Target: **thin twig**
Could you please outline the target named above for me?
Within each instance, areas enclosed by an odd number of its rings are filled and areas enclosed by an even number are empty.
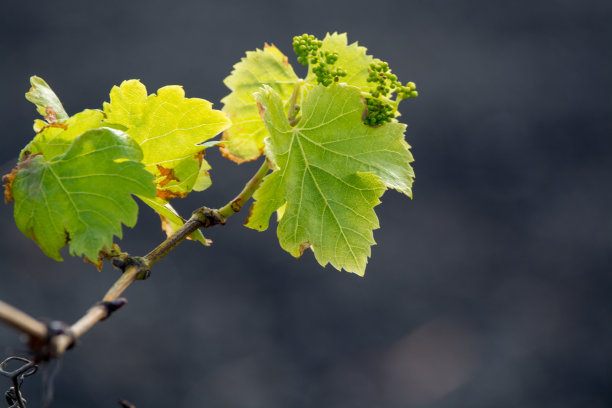
[[[270,169],[266,159],[262,165],[254,176],[247,183],[242,191],[230,202],[218,210],[219,214],[224,217],[227,218],[233,214],[239,212],[245,203],[253,194],[257,189]]]
[[[62,333],[54,335],[50,340],[52,342],[49,354],[39,358],[54,358],[61,355],[74,344],[74,342],[99,322],[109,317],[112,312],[124,304],[126,300],[119,298],[123,293],[134,281],[142,279],[143,273],[174,249],[181,242],[199,228],[206,228],[225,223],[226,218],[238,212],[259,186],[269,170],[268,163],[264,162],[258,171],[245,186],[241,193],[219,210],[202,207],[195,211],[190,219],[180,228],[144,257],[139,259],[140,263],[127,266],[124,272],[109,289],[101,302],[91,308],[76,322]],[[19,331],[23,332],[40,343],[49,341],[49,329],[42,323],[21,311],[5,303],[0,300],[0,320]]]

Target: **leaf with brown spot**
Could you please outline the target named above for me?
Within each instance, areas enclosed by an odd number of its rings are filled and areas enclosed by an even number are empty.
[[[183,197],[193,190],[200,191],[211,184],[207,171],[211,168],[203,157],[203,151],[212,144],[207,141],[227,128],[231,124],[223,112],[212,109],[212,103],[198,98],[186,98],[183,88],[179,86],[167,86],[159,89],[156,94],[148,95],[146,87],[137,80],[128,80],[110,90],[110,103],[104,103],[104,111],[107,116],[105,122],[124,125],[128,134],[141,145],[144,156],[143,162],[148,170],[156,177],[158,196],[167,200],[178,197]]]
[[[57,96],[46,82],[41,78],[33,75],[30,79],[31,87],[25,95],[26,99],[37,106],[37,110],[45,119],[49,124],[53,123],[66,121],[69,117]]]
[[[188,193],[171,192],[173,191],[165,190],[157,190],[156,193],[156,197],[160,198],[166,201],[168,201],[174,198],[184,198],[187,194]]]
[[[202,164],[204,156],[205,156],[205,151],[203,150],[194,155],[194,158],[201,164]]]
[[[156,181],[157,185],[162,187],[165,186],[173,180],[180,181],[174,174],[174,170],[172,169],[168,169],[158,164],[157,167],[160,173],[161,178],[161,182],[159,176]]]

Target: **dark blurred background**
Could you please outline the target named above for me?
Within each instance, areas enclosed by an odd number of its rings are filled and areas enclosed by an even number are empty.
[[[344,32],[391,65],[402,81],[416,81],[421,97],[403,103],[402,120],[409,124],[407,139],[413,148],[417,178],[412,202],[396,192],[387,192],[377,210],[381,224],[365,278],[319,266],[310,252],[298,261],[280,249],[273,229],[260,233],[242,227],[246,212],[235,217],[225,226],[205,231],[215,244],[209,249],[187,242],[155,267],[152,278],[127,290],[128,306],[90,332],[63,360],[55,385],[55,407],[116,407],[118,398],[128,399],[138,407],[327,407],[331,408],[416,407],[441,408],[483,407],[612,407],[612,155],[612,2],[583,0],[513,1],[478,0],[276,1],[2,1],[0,8],[0,162],[4,174],[14,165],[19,149],[30,140],[36,111],[23,97],[32,74],[44,77],[59,95],[68,113],[101,106],[112,86],[130,78],[140,78],[151,92],[167,84],[183,84],[189,97],[205,97],[218,107],[227,90],[221,82],[245,52],[272,42],[291,57],[291,36],[307,32],[322,37],[328,31]],[[0,298],[38,317],[73,322],[106,291],[119,272],[106,266],[100,274],[76,258],[59,263],[49,259],[15,228],[10,205],[0,206]],[[174,204],[185,214],[203,204],[215,207],[229,201],[260,164],[233,165],[211,149],[207,156],[212,166],[213,187]],[[142,255],[162,240],[158,217],[143,206],[137,227],[125,232],[122,248]],[[0,326],[0,358],[24,351],[17,333]],[[40,375],[26,381],[24,391],[33,406],[40,406]],[[8,381],[0,379],[0,392],[9,387]]]

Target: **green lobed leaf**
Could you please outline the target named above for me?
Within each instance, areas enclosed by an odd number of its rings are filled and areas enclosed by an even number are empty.
[[[232,92],[222,99],[223,111],[229,114],[232,124],[224,133],[223,138],[225,142],[222,152],[224,156],[238,163],[257,159],[263,152],[265,138],[269,135],[259,115],[253,94],[263,85],[267,85],[276,90],[284,101],[289,100],[298,78],[286,57],[276,46],[266,44],[263,50],[259,50],[247,52],[245,57],[234,66],[234,71],[223,81]]]
[[[375,128],[364,125],[361,119],[366,107],[359,88],[345,85],[333,85],[328,87],[314,86],[308,93],[302,103],[302,118],[295,127],[291,126],[284,111],[282,99],[273,89],[266,87],[255,96],[263,108],[264,122],[270,134],[267,148],[275,159],[277,170],[267,176],[254,195],[255,201],[246,225],[257,230],[265,230],[272,214],[286,203],[283,215],[279,222],[277,234],[282,247],[296,257],[310,246],[320,264],[331,263],[334,267],[363,275],[374,242],[373,232],[379,225],[374,209],[387,186],[410,196],[414,173],[409,163],[414,160],[404,139],[405,125],[394,122]]]
[[[71,254],[79,256],[83,255],[92,260],[97,259],[100,249],[112,246],[113,236],[122,237],[122,223],[130,227],[136,224],[138,208],[130,194],[152,197],[156,194],[152,175],[143,168],[141,148],[129,136],[119,130],[108,128],[100,128],[87,131],[74,139],[64,154],[49,158],[42,152],[29,156],[19,164],[18,171],[12,183],[11,190],[15,203],[14,213],[17,225],[24,234],[34,240],[49,257],[62,261],[59,250],[69,242]]]
[[[167,200],[176,197],[183,197],[194,189],[200,191],[210,185],[210,177],[207,171],[210,167],[203,157],[206,145],[201,144],[228,128],[230,123],[225,114],[220,111],[212,109],[212,103],[198,98],[186,98],[182,86],[167,86],[159,89],[157,94],[147,95],[146,87],[137,80],[128,80],[110,90],[110,103],[104,103],[104,111],[107,116],[106,123],[125,125],[127,133],[141,146],[143,153],[143,161],[148,171],[154,174],[158,197]]]

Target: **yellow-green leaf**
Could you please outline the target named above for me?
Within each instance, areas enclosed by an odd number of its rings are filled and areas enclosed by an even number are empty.
[[[235,65],[231,74],[223,81],[232,92],[222,99],[223,111],[227,112],[232,122],[231,127],[225,131],[223,138],[225,142],[222,151],[224,156],[238,163],[254,160],[263,153],[264,145],[264,140],[269,134],[264,125],[258,111],[253,94],[263,85],[268,85],[278,92],[284,102],[290,98],[298,78],[286,57],[276,46],[266,44],[263,50],[249,51],[241,61]]]
[[[110,90],[110,103],[104,103],[104,111],[107,116],[106,122],[125,126],[127,132],[143,149],[143,162],[148,170],[156,177],[158,196],[165,199],[184,196],[196,187],[200,189],[208,184],[200,180],[207,175],[201,172],[201,168],[210,169],[202,154],[206,147],[203,143],[226,129],[230,123],[226,115],[220,111],[212,109],[212,103],[198,98],[186,98],[183,88],[179,86],[167,86],[158,90],[157,94],[148,95],[145,86],[137,80],[128,80]]]
[[[167,86],[158,90],[157,94],[148,95],[145,87],[139,80],[128,80],[110,90],[110,103],[104,103],[104,111],[107,116],[106,122],[125,126],[127,132],[143,149],[143,161],[147,170],[154,175],[158,198],[154,201],[143,200],[156,211],[165,208],[171,198],[184,197],[193,190],[202,191],[211,185],[210,166],[204,158],[204,151],[211,143],[204,143],[230,126],[230,121],[223,112],[213,109],[210,102],[197,98],[186,98],[183,88],[179,86]],[[173,218],[172,211],[159,214],[168,221],[166,231],[183,224],[179,216]],[[196,234],[195,240],[205,243],[204,236]]]

